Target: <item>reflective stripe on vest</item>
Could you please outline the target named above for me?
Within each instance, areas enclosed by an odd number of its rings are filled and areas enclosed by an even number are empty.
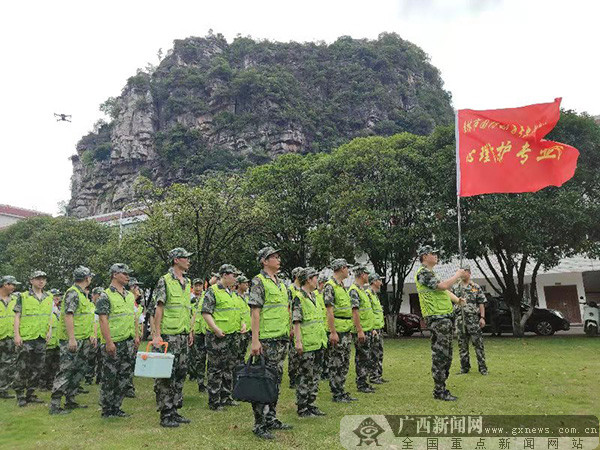
[[[234,291],[233,295],[240,310],[240,318],[241,324],[245,324],[247,330],[250,330],[251,324],[250,309],[246,302],[244,298],[235,292]],[[240,329],[241,332],[241,326]]]
[[[327,311],[326,307],[324,303],[324,298],[322,293],[320,293],[316,290],[314,291],[317,302],[317,304],[321,312],[322,321],[325,332],[329,331],[327,317]]]
[[[161,327],[161,333],[168,335],[173,335],[189,333],[191,325],[191,283],[189,279],[186,279],[186,283],[183,289],[181,283],[169,273],[163,276],[165,282],[166,294],[166,301],[164,305],[164,312]]]
[[[0,339],[10,338],[14,337],[14,315],[15,317],[14,309],[16,302],[15,296],[10,296],[8,304],[5,304],[3,300],[0,300]]]
[[[262,339],[276,338],[285,336],[289,336],[290,328],[290,321],[288,304],[289,302],[287,289],[281,281],[278,287],[273,280],[265,277],[261,273],[257,277],[262,281],[265,292],[265,300],[263,306],[260,311],[260,321],[259,338]]]
[[[304,352],[308,352],[317,350],[327,346],[327,339],[325,331],[322,325],[322,321],[321,312],[318,305],[314,304],[311,299],[307,298],[305,293],[303,292],[296,291],[294,299],[298,297],[302,310],[303,320],[300,324],[300,330],[303,348]]]
[[[370,298],[373,310],[374,320],[374,324],[373,328],[378,330],[383,328],[385,323],[383,311],[381,303],[377,294],[373,292],[370,289],[366,291]]]
[[[52,311],[53,301],[53,295],[45,292],[41,301],[27,292],[21,294],[21,304],[22,306],[19,332],[22,339],[25,341],[41,338],[45,339]]]
[[[432,315],[440,315],[451,314],[453,311],[452,303],[448,294],[445,290],[434,290],[418,282],[418,275],[425,267],[421,266],[415,275],[415,281],[417,288],[422,316],[425,317]]]
[[[79,300],[77,307],[73,314],[74,334],[75,339],[79,340],[88,338],[93,334],[94,312],[95,308],[93,304],[77,286],[71,286],[65,293],[61,302],[61,308],[59,334],[59,340],[68,340],[69,338],[66,331],[65,318],[65,299],[67,294],[72,291],[76,291]]]
[[[200,334],[205,334],[207,330],[207,326],[206,322],[203,317],[201,312],[203,304],[205,293],[203,292],[197,300],[195,305],[196,311],[194,327],[194,332]]]
[[[135,325],[136,321],[135,310],[135,299],[131,292],[127,292],[125,298],[118,292],[114,292],[108,287],[105,291],[110,303],[110,312],[108,316],[108,322],[111,339],[115,342],[120,342],[135,336]],[[101,343],[107,342],[101,332]]]
[[[212,315],[216,326],[226,334],[231,334],[240,331],[241,323],[241,314],[235,294],[228,293],[227,290],[219,288],[216,283],[209,288],[214,292],[215,298],[215,308]],[[212,333],[210,327],[207,331]]]
[[[326,284],[328,284],[333,287],[335,299],[334,304],[334,321],[336,332],[347,332],[351,331],[353,326],[352,319],[352,308],[349,294],[343,286],[339,286],[333,279],[329,279]]]
[[[359,313],[360,323],[363,331],[369,331],[373,329],[374,321],[374,317],[371,302],[369,297],[366,292],[362,289],[361,289],[356,285],[354,284],[350,287],[349,292],[356,291],[359,297],[360,301],[358,311],[359,309]],[[353,332],[357,332],[356,327],[353,327]]]
[[[59,320],[58,313],[53,313],[48,324],[48,332],[51,328],[51,337],[45,348],[50,349],[58,348],[59,344]]]

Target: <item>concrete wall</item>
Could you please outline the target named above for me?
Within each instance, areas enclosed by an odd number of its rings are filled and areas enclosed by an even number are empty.
[[[12,216],[8,216],[6,215],[0,214],[0,228],[8,227],[9,226],[15,223],[20,219],[16,217]]]

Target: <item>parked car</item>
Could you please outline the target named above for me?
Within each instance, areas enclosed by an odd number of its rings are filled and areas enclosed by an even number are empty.
[[[398,336],[411,336],[413,333],[421,331],[421,319],[418,315],[410,313],[398,313],[397,323],[396,327]]]
[[[570,324],[561,312],[553,309],[540,308],[535,307],[533,312],[526,322],[525,327],[525,332],[534,332],[539,335],[546,336],[552,335],[557,331],[565,330],[570,330]],[[496,302],[497,327],[494,331],[492,320],[492,312],[489,307],[490,301],[486,306],[486,326],[481,331],[491,333],[496,332],[500,334],[503,332],[512,333],[513,329],[512,324],[512,316],[509,306],[501,299],[494,299]],[[529,305],[522,305],[521,308],[522,315],[526,313],[528,309]]]

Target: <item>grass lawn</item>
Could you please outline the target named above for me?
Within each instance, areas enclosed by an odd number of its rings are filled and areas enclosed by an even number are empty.
[[[347,387],[360,401],[349,404],[332,403],[327,383],[322,382],[317,404],[328,416],[321,418],[297,418],[295,407],[295,392],[287,388],[288,380],[284,379],[277,415],[284,421],[294,425],[294,431],[276,432],[277,440],[270,442],[259,441],[251,432],[253,417],[250,405],[245,403],[222,412],[208,411],[206,394],[199,394],[195,383],[187,381],[185,389],[185,405],[181,412],[194,421],[177,429],[164,429],[159,426],[151,380],[136,378],[137,399],[125,399],[123,409],[133,416],[123,419],[102,419],[97,405],[99,386],[92,386],[90,394],[78,396],[78,402],[90,405],[87,410],[77,410],[67,416],[49,416],[47,404],[18,408],[14,400],[0,400],[0,449],[50,448],[54,449],[137,448],[171,449],[210,448],[230,449],[275,448],[339,448],[339,424],[342,416],[357,414],[592,414],[600,417],[600,356],[600,339],[576,336],[558,336],[546,338],[532,336],[522,339],[503,337],[486,339],[486,352],[490,375],[483,377],[475,369],[467,376],[454,376],[459,369],[457,345],[449,385],[450,390],[460,398],[457,402],[440,402],[432,399],[429,339],[414,338],[385,341],[384,376],[392,382],[378,386],[376,394],[356,394],[353,361]],[[49,402],[49,392],[41,392],[40,397]],[[473,352],[472,364],[476,368]]]

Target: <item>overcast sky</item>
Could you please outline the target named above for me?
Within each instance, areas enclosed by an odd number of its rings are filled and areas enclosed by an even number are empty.
[[[599,34],[600,1],[588,0],[365,0],[241,1],[129,1],[24,1],[2,2],[0,9],[0,37],[2,45],[1,169],[0,204],[9,204],[56,214],[58,201],[69,199],[72,168],[69,156],[75,153],[75,144],[102,115],[97,108],[107,97],[119,95],[128,77],[150,62],[157,63],[157,49],[169,50],[174,39],[206,35],[209,29],[222,34],[230,41],[238,34],[281,41],[333,41],[344,34],[357,38],[376,38],[380,32],[394,32],[420,46],[430,55],[432,63],[441,70],[446,89],[452,93],[454,108],[489,109],[552,101],[556,97],[563,97],[563,107],[600,115]],[[72,123],[56,122],[52,113],[67,113],[73,116]]]

